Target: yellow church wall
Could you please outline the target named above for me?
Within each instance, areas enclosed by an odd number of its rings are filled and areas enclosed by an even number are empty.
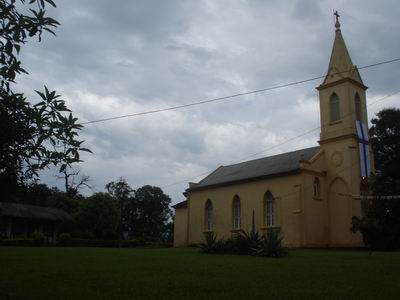
[[[304,241],[303,246],[308,247],[325,247],[329,242],[329,234],[327,202],[328,203],[326,180],[326,174],[323,170],[325,169],[325,151],[321,151],[312,159],[311,159],[309,164],[302,164],[302,168],[304,169],[303,175],[304,195],[304,220],[303,239]],[[320,186],[319,195],[314,195],[314,182],[317,177],[319,180]]]
[[[221,187],[200,191],[190,192],[189,216],[190,220],[189,227],[189,244],[197,243],[203,239],[205,230],[205,205],[207,200],[210,199],[213,205],[213,231],[220,238],[228,238],[232,236],[233,230],[232,202],[235,195],[239,195],[241,202],[241,229],[247,230],[251,230],[252,224],[252,215],[254,210],[255,216],[255,225],[257,230],[261,231],[266,230],[264,216],[264,195],[268,190],[272,193],[274,198],[275,220],[275,226],[280,227],[284,236],[284,244],[288,246],[300,246],[302,242],[300,230],[303,207],[302,178],[300,174],[278,178],[274,178]]]
[[[358,147],[358,143],[354,136],[349,138],[339,140],[320,145],[326,154],[326,170],[327,200],[328,198],[327,208],[329,212],[328,216],[329,232],[329,244],[332,246],[358,246],[362,245],[361,237],[355,234],[350,231],[352,216],[361,216],[361,202],[359,197],[360,189],[360,168]]]
[[[188,216],[188,208],[178,208],[176,209],[175,210],[174,231],[174,247],[188,246],[187,245],[187,238]]]

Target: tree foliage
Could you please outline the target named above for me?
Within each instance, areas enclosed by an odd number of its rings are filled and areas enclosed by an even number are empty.
[[[172,216],[172,212],[170,208],[171,200],[169,196],[165,194],[160,188],[155,186],[146,185],[134,191],[134,197],[131,203],[132,205],[129,210],[135,218],[131,218],[130,228],[132,228],[132,232],[134,236],[151,240],[160,240],[165,239],[165,234],[168,222],[169,222]]]
[[[386,196],[386,191],[385,186],[390,189],[391,184],[388,185],[381,177],[372,179],[371,185],[372,184],[373,197],[363,200],[363,217],[353,217],[352,222],[352,231],[355,232],[360,231],[363,237],[364,244],[371,249],[380,250],[400,250],[400,199],[395,197]]]
[[[384,109],[377,113],[376,117],[371,120],[373,125],[370,130],[371,139],[371,143],[374,155],[375,163],[377,174],[394,188],[399,187],[400,177],[400,109],[392,108],[388,109]]]
[[[33,104],[21,93],[15,91],[16,75],[23,73],[28,73],[22,66],[19,55],[23,45],[32,37],[37,36],[40,42],[43,32],[47,31],[54,34],[54,29],[59,25],[57,21],[47,16],[45,6],[49,4],[55,7],[55,3],[51,0],[19,0],[0,0],[0,7],[0,107],[0,128],[2,128],[0,136],[0,188],[5,192],[6,196],[16,196],[12,193],[30,180],[38,176],[38,171],[52,165],[58,166],[61,172],[73,163],[80,161],[80,151],[91,151],[82,147],[83,141],[77,140],[78,132],[82,127],[57,93],[44,86],[44,91],[35,91],[38,97]]]
[[[363,217],[353,217],[352,226],[352,231],[356,232],[361,231],[365,245],[373,249],[384,250],[391,250],[400,249],[400,199],[391,196],[400,195],[400,109],[384,109],[378,113],[376,118],[372,119],[372,126],[370,130],[371,142],[375,161],[376,175],[370,179],[369,185],[372,193],[372,197],[363,200]]]
[[[121,177],[116,181],[113,181],[107,184],[106,183],[106,188],[109,193],[116,199],[120,202],[125,202],[129,200],[129,198],[131,198],[133,194],[133,190],[127,182],[125,178]]]
[[[127,208],[128,203],[132,198],[133,190],[122,176],[117,181],[113,181],[107,184],[106,183],[106,188],[109,193],[118,201],[120,212],[120,223],[119,225],[120,239],[124,239],[123,232],[130,232],[129,220],[136,217],[131,214]]]
[[[107,184],[106,188],[111,195],[116,199],[120,207],[122,218],[122,230],[128,232],[130,237],[148,240],[159,241],[171,240],[171,234],[172,225],[171,227],[172,212],[170,208],[171,198],[167,195],[158,187],[146,185],[136,190],[132,189],[124,178],[120,177],[117,181],[113,181]]]
[[[83,237],[97,239],[115,239],[117,236],[117,229],[119,222],[119,211],[115,199],[110,195],[106,193],[96,193],[81,202],[78,213],[76,217],[77,224]]]
[[[20,203],[39,206],[59,208],[63,210],[72,215],[73,215],[77,212],[79,204],[84,197],[80,194],[76,194],[73,196],[69,194],[59,190],[55,187],[51,188],[44,184],[32,183],[28,185],[21,188],[18,197],[20,197],[16,200]]]

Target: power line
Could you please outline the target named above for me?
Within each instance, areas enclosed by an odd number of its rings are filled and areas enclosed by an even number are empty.
[[[400,90],[399,90],[395,92],[387,95],[386,96],[379,99],[367,105],[367,106],[371,106],[376,104],[377,103],[387,99],[388,98],[392,96],[400,93]]]
[[[80,123],[80,125],[84,125],[102,122],[120,119],[145,115],[157,113],[185,108],[195,106],[206,104],[219,101],[231,99],[239,97],[258,93],[272,90],[284,88],[309,82],[324,78],[327,76],[325,75],[315,77],[311,78],[288,83],[255,90],[245,92],[211,99],[199,101],[181,105],[165,108],[146,111],[135,113],[112,117],[94,120]],[[400,61],[400,58],[395,58],[397,59],[388,60],[364,66],[358,68],[358,70],[374,67],[395,62]],[[353,67],[352,69],[345,71],[338,72],[333,74],[334,75],[350,72],[355,69]]]
[[[253,157],[266,152],[283,145],[289,142],[297,139],[313,132],[321,128],[321,126],[319,126],[315,128],[290,138],[289,138],[282,142],[278,144],[263,150],[247,156],[237,161],[236,163],[245,161],[246,160]],[[207,175],[209,174],[211,170],[207,171],[207,172],[185,179],[164,186],[161,188],[166,188],[195,179],[201,176]],[[396,91],[383,97],[373,102],[366,105],[366,107],[374,105],[379,102],[383,101],[395,95],[400,93],[400,90]],[[350,113],[345,115],[343,116],[345,117],[352,114]],[[233,163],[227,164],[230,165],[235,163],[234,161]]]
[[[278,147],[283,145],[300,137],[302,137],[315,131],[319,129],[321,127],[318,127],[311,130],[297,136],[287,139],[284,141],[278,144],[258,152],[242,158],[238,162],[242,162],[250,158],[265,152],[267,152]],[[198,178],[198,177],[210,174],[211,169],[206,172],[186,179],[185,179],[163,186],[162,187],[162,188],[166,188],[172,186],[192,180]],[[232,162],[227,165],[235,164],[234,163],[236,162]]]
[[[289,142],[309,134],[321,128],[317,127],[313,129],[308,131],[301,134],[285,140],[282,142],[278,144],[263,150],[255,153],[248,156],[244,157],[237,161],[229,163],[226,165],[231,165],[233,164],[242,162],[247,160],[248,159],[258,155],[262,153],[268,152]],[[195,179],[201,176],[207,175],[210,174],[211,170],[208,170],[207,172],[185,179],[163,186],[162,187],[162,188],[166,188]]]

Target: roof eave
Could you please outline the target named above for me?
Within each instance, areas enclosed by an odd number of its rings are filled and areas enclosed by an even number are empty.
[[[176,209],[174,210],[182,208],[187,208],[188,201],[187,200],[183,200],[185,201],[182,201],[172,206],[172,208]]]
[[[360,82],[348,77],[346,77],[326,84],[322,84],[319,86],[315,88],[319,91],[320,91],[326,88],[334,86],[348,81],[356,85],[365,90],[366,90],[369,88]]]

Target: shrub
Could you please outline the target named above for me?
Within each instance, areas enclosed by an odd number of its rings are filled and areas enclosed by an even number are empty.
[[[224,245],[225,253],[232,253],[233,255],[235,247],[235,242],[234,238],[229,238],[224,241]]]
[[[256,251],[256,254],[260,256],[271,257],[283,257],[288,255],[286,254],[288,254],[286,249],[282,247],[282,241],[283,237],[281,236],[280,231],[279,229],[270,229],[267,231],[267,235],[262,238],[258,244]]]
[[[72,243],[72,236],[68,233],[62,233],[58,236],[57,240],[57,244],[61,246],[70,246]]]
[[[217,239],[217,236],[212,232],[207,232],[206,234],[205,232],[205,237],[204,242],[198,244],[197,246],[200,250],[201,252],[206,253],[212,253],[217,254],[226,253],[227,251],[226,244],[224,240],[222,239]]]
[[[238,231],[232,238],[226,240],[222,239],[218,239],[216,235],[212,232],[205,233],[204,241],[196,245],[202,253],[216,254],[229,253],[241,255],[254,255],[268,257],[280,257],[287,256],[288,252],[282,245],[282,237],[279,229],[269,229],[266,236],[261,236],[258,231],[252,230],[249,232],[242,230]]]
[[[16,247],[20,246],[25,247],[29,247],[36,246],[34,242],[34,240],[25,238],[26,239],[4,239],[0,240],[0,246],[12,246],[12,247],[16,246]]]
[[[57,244],[45,243],[40,243],[36,240],[32,238],[28,239],[0,239],[0,246],[26,246],[30,247],[37,246],[45,246],[49,247],[56,246],[85,247],[93,247],[116,248],[134,248],[138,247],[159,248],[170,247],[173,245],[169,243],[153,242],[140,242],[137,240],[101,240],[79,239],[73,239],[68,233],[64,233],[59,235],[57,242]]]
[[[245,230],[241,230],[235,234],[232,243],[232,251],[234,254],[245,255],[253,255],[257,254],[257,250],[258,246],[261,241],[261,237],[258,231],[252,230],[249,232],[243,231]]]
[[[71,242],[70,246],[81,247],[95,247],[116,248],[134,248],[142,245],[144,244],[140,244],[137,240],[100,240],[80,239],[72,239]]]
[[[363,217],[352,217],[352,227],[351,229],[354,233],[358,231],[362,234],[364,243],[367,247],[373,250],[378,250],[391,251],[400,249],[400,203],[399,199],[387,197],[375,196],[371,199],[363,201],[364,212]],[[376,189],[377,184],[382,189],[386,187],[384,184],[375,182],[373,187]]]
[[[41,246],[45,245],[46,242],[46,238],[43,233],[35,231],[35,232],[32,233],[30,237],[33,241],[33,244],[36,246]]]

